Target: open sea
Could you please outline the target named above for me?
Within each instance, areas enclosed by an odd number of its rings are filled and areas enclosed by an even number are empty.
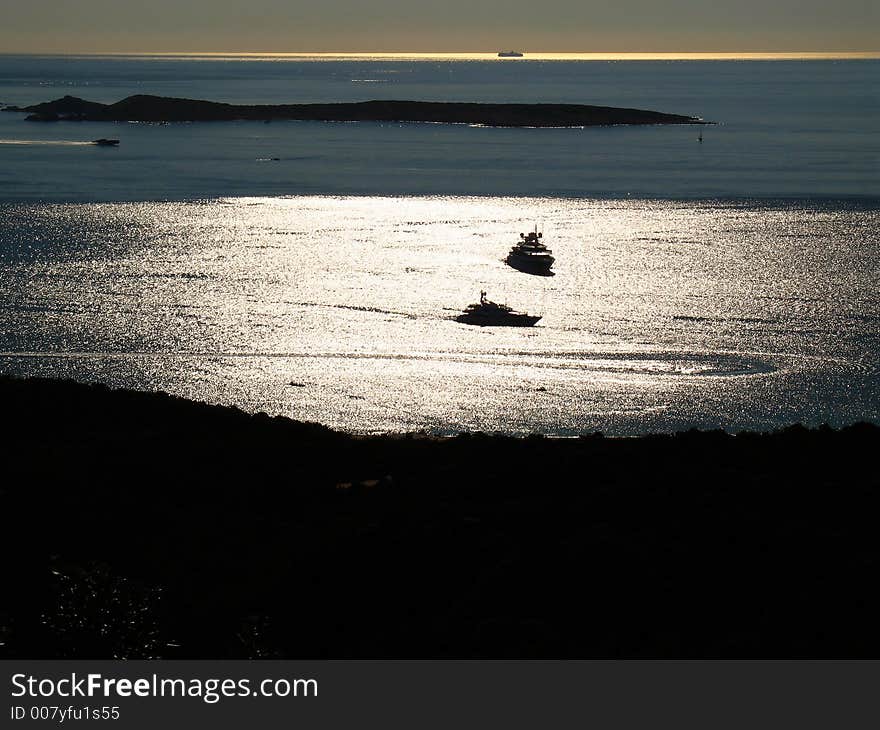
[[[381,99],[496,102],[565,102],[641,108],[703,117],[711,126],[686,126],[526,129],[403,123],[237,122],[182,124],[27,123],[19,113],[0,113],[0,373],[60,377],[177,394],[361,432],[476,430],[567,435],[596,431],[622,435],[718,427],[734,430],[880,419],[880,60],[713,61],[333,60],[0,56],[0,104],[25,106],[69,94],[107,103],[138,93],[242,103],[324,102]],[[490,298],[543,317],[534,328],[475,328],[453,321],[483,288]],[[555,277],[533,277],[508,268],[502,260],[522,232],[537,225],[556,256]],[[99,136],[119,138],[118,149],[86,144]]]

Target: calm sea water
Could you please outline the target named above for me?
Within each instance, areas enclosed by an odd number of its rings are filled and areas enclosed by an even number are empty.
[[[676,62],[192,61],[188,60],[0,57],[0,102],[23,105],[71,94],[109,103],[136,92],[254,103],[392,98],[483,101],[561,101],[639,107],[712,119],[700,145],[695,127],[536,130],[412,124],[231,123],[163,125],[31,124],[17,114],[0,114],[0,372],[71,377],[175,393],[362,431],[425,429],[442,434],[467,429],[568,434],[596,430],[627,434],[691,427],[768,428],[786,424],[880,420],[880,256],[879,61]],[[471,328],[452,319],[479,291],[544,318],[532,329]],[[555,278],[531,277],[506,267],[501,259],[517,237],[537,222],[557,257]],[[122,139],[118,150],[80,144],[103,135]]]

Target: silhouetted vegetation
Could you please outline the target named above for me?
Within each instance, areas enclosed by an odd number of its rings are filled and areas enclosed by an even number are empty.
[[[175,398],[57,381],[0,379],[3,414],[3,588],[0,609],[0,654],[9,657],[754,657],[856,657],[880,655],[877,520],[880,492],[876,465],[880,428],[863,424],[839,430],[794,427],[772,434],[687,433],[636,439],[507,437],[472,434],[442,440],[416,435],[354,438],[324,428]]]
[[[135,95],[109,105],[92,102],[70,96],[20,109],[16,107],[7,110],[31,112],[28,121],[133,121],[156,122],[253,120],[272,120],[423,122],[476,124],[488,126],[512,126],[555,127],[630,124],[697,124],[703,121],[693,117],[643,110],[573,104],[502,104],[382,100],[351,103],[326,103],[271,105],[236,105],[206,101],[143,95]]]

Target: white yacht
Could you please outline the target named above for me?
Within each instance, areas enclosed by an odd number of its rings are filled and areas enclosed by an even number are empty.
[[[505,305],[492,302],[487,299],[485,291],[480,291],[480,303],[471,304],[456,318],[457,322],[480,326],[532,326],[541,319],[541,317],[518,312]]]
[[[551,268],[555,260],[550,249],[542,241],[542,233],[538,232],[536,226],[535,230],[526,234],[520,233],[520,240],[510,251],[505,260],[508,265],[526,273],[548,276],[553,275]]]

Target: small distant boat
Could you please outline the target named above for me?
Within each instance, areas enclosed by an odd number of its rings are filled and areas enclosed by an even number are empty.
[[[485,291],[481,291],[479,304],[470,304],[455,320],[461,323],[479,326],[532,326],[542,318],[540,317],[514,311],[508,306],[492,302],[487,299]]]
[[[700,130],[698,138],[698,140],[701,144],[703,141],[703,135],[702,130]]]
[[[92,144],[99,146],[117,146],[120,144],[120,140],[116,139],[99,138],[101,139],[92,140]]]
[[[497,56],[503,58],[516,58],[523,57],[524,54],[521,52],[513,50],[509,50],[507,51],[499,51]]]
[[[537,232],[537,225],[534,231],[527,234],[520,233],[520,240],[510,251],[505,260],[507,264],[516,269],[531,274],[549,276],[553,275],[551,268],[555,260],[550,249],[541,241],[542,233]]]

